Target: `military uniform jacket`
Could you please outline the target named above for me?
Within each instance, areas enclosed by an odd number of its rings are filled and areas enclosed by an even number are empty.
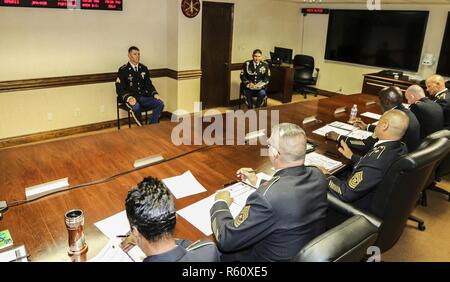
[[[403,112],[408,116],[409,120],[409,124],[404,136],[401,141],[406,144],[409,152],[411,152],[418,148],[421,142],[421,136],[420,138],[421,131],[421,127],[418,120],[413,112],[406,108],[402,104],[394,108]],[[348,138],[345,136],[339,136],[338,142],[343,140],[348,144],[350,148],[354,148],[365,154],[373,147],[375,143],[380,140],[373,135],[366,139],[360,140],[353,138]],[[367,129],[369,131],[374,132],[376,125],[369,125]]]
[[[131,96],[137,98],[141,96],[146,96],[153,97],[157,92],[151,81],[148,68],[144,64],[139,63],[137,72],[133,69],[132,65],[128,62],[128,63],[119,68],[117,77],[115,85],[116,85],[116,91],[121,101],[125,102]]]
[[[220,255],[215,244],[213,242],[206,240],[200,240],[194,243],[188,240],[176,240],[177,247],[167,252],[153,256],[146,257],[143,262],[216,262],[220,261]]]
[[[353,202],[359,207],[366,210],[370,209],[371,202],[374,192],[374,188],[380,183],[391,164],[399,157],[407,153],[406,145],[399,141],[388,141],[374,146],[368,153],[361,157],[354,154],[351,160],[354,164],[353,169],[347,179],[340,179],[334,176],[329,175],[327,176],[328,186],[330,192],[345,202]]]
[[[210,211],[212,227],[219,249],[223,253],[233,253],[235,259],[239,261],[284,261],[288,260],[298,253],[304,245],[317,236],[325,231],[325,221],[327,209],[327,190],[326,179],[319,169],[312,167],[298,166],[278,171],[271,180],[263,183],[248,198],[245,206],[237,217],[233,219],[228,206],[224,201],[219,201],[214,204]]]
[[[444,114],[444,128],[449,129],[450,129],[450,92],[448,89],[444,89],[446,90],[439,93],[433,98],[432,98],[436,103],[440,105],[443,110]]]
[[[414,113],[418,120],[420,124],[420,133],[421,131],[420,137],[423,139],[429,135],[439,130],[443,129],[444,121],[444,116],[442,108],[436,103],[426,97],[425,97],[410,106],[410,110]]]
[[[252,82],[252,83],[256,84],[263,81],[264,85],[260,88],[265,88],[269,82],[270,80],[271,73],[270,72],[270,68],[267,62],[261,61],[258,66],[255,67],[254,62],[253,60],[249,60],[244,63],[243,66],[240,77],[243,84],[246,85]]]

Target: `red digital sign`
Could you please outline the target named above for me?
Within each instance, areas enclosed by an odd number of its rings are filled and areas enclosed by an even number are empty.
[[[70,9],[93,10],[122,10],[122,0],[45,0],[47,1],[41,0],[0,0],[0,6],[17,7],[43,8],[49,8]]]
[[[304,14],[329,14],[330,9],[320,8],[302,8],[301,12]]]

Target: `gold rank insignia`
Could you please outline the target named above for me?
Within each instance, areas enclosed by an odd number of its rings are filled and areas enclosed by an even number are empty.
[[[116,82],[117,83],[121,83],[121,81],[119,77],[117,77]]]
[[[363,180],[363,171],[358,171],[360,172],[355,173],[351,179],[349,180],[348,184],[351,189],[355,189]]]
[[[234,221],[234,225],[235,227],[239,227],[247,219],[249,215],[249,212],[250,206],[248,205],[241,210],[240,214],[236,217]]]
[[[338,193],[338,194],[342,194],[340,187],[337,185],[331,180],[329,182],[329,188]]]

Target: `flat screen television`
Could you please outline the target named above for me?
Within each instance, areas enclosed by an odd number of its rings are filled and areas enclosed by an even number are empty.
[[[422,49],[429,13],[428,11],[416,11],[384,10],[380,11],[358,10],[331,10],[329,18],[326,47],[325,55],[325,59],[372,66],[394,69],[417,71],[420,61]]]
[[[437,73],[444,76],[450,76],[450,11],[448,14],[446,26],[445,30],[442,44],[437,68]]]

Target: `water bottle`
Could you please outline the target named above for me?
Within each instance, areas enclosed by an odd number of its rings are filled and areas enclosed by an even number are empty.
[[[354,123],[356,120],[358,109],[357,110],[357,106],[355,103],[351,109],[350,117],[349,121],[350,123]]]

